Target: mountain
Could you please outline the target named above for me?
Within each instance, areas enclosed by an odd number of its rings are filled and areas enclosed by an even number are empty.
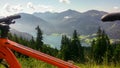
[[[43,19],[50,22],[50,23],[54,25],[54,24],[57,25],[61,24],[61,22],[62,22],[66,19],[80,15],[81,13],[74,10],[69,9],[69,10],[61,12],[62,13],[52,13],[48,12],[42,13],[34,13],[32,14]]]
[[[72,33],[75,29],[81,34],[86,34],[84,35],[91,34],[92,34],[96,32],[98,27],[101,26],[102,22],[100,19],[101,19],[101,15],[102,17],[105,13],[106,15],[106,12],[94,10],[90,10],[83,13],[81,13],[77,11],[69,9],[69,10],[61,12],[62,13],[56,13],[54,14],[49,12],[49,16],[47,18],[46,13],[44,13],[41,15],[41,13],[39,14],[40,13],[35,14],[37,13],[32,14],[38,17],[43,18],[45,21],[45,19],[51,23],[53,23],[56,27],[55,26],[57,33],[63,33],[72,34]],[[45,16],[43,15],[45,14]]]
[[[35,16],[43,19],[52,23],[54,22],[54,19],[58,13],[45,12],[45,13],[36,12],[32,14],[35,15]],[[53,20],[53,21],[52,22],[52,20]]]
[[[46,21],[42,19],[31,14],[24,13],[20,13],[21,17],[20,19],[15,20],[16,22],[16,24],[10,26],[13,28],[17,30],[22,32],[26,32],[30,34],[34,35],[36,31],[35,32],[35,28],[39,25],[44,32],[47,33],[51,33],[50,29],[53,29],[54,27]],[[49,28],[49,29],[48,30],[48,28]]]
[[[14,29],[10,29],[10,33],[13,35],[18,35],[16,36],[21,37],[27,40],[31,40],[32,39],[32,35],[27,33],[18,31]]]
[[[35,29],[37,25],[39,25],[43,32],[43,34],[45,34],[43,39],[44,43],[49,44],[53,47],[57,47],[59,50],[61,38],[61,34],[60,36],[56,36],[46,35],[47,34],[54,34],[58,33],[62,34],[64,33],[70,35],[72,35],[73,31],[76,29],[80,35],[85,36],[85,37],[88,36],[90,37],[87,37],[87,40],[92,38],[92,35],[96,36],[95,35],[96,31],[97,33],[98,27],[100,27],[105,30],[105,31],[109,36],[110,38],[115,39],[119,39],[120,37],[120,21],[110,22],[103,22],[101,21],[101,17],[106,14],[107,14],[107,12],[95,10],[90,10],[85,12],[81,12],[83,13],[73,10],[70,9],[59,13],[53,13],[49,12],[41,13],[35,13],[31,14],[25,13],[20,13],[21,17],[21,19],[14,20],[16,21],[16,24],[10,25],[12,29],[11,31],[14,35],[14,33],[20,36],[21,38],[21,36],[26,38],[29,39],[33,36],[35,37],[36,36],[36,32]],[[82,44],[84,47],[85,45],[88,46],[86,44]],[[84,43],[83,40],[82,42]],[[27,33],[24,33],[25,32]]]
[[[64,20],[65,23],[63,25],[62,23],[60,27],[65,27],[62,29],[66,29],[66,28],[73,31],[74,30],[76,29],[80,34],[87,35],[92,34],[96,32],[97,32],[98,27],[101,26],[102,28],[101,24],[104,23],[100,20],[103,15],[107,13],[104,12],[95,10],[92,10],[85,12],[80,15],[79,15],[75,17]],[[69,33],[71,33],[70,30]],[[63,32],[62,30],[61,32]],[[67,33],[67,30],[66,31]]]
[[[119,21],[111,22],[105,22],[105,23],[101,21],[101,17],[106,14],[107,14],[107,12],[95,10],[90,10],[85,12],[81,12],[83,13],[73,10],[70,9],[59,13],[53,13],[49,12],[41,13],[36,13],[30,14],[24,13],[20,13],[21,17],[21,19],[16,20],[16,24],[12,25],[11,24],[12,28],[13,28],[20,31],[25,32],[26,32],[33,35],[34,37],[36,33],[35,28],[38,24],[39,25],[43,32],[45,34],[60,33],[60,34],[63,33],[71,35],[75,29],[76,30],[77,30],[79,34],[84,35],[91,35],[97,32],[98,27],[99,27],[103,28],[110,37],[111,38],[116,38],[114,39],[120,38],[120,30],[119,32],[120,27],[119,27],[120,25]]]

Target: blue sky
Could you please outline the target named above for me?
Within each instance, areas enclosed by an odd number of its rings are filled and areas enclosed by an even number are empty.
[[[51,12],[59,12],[64,11],[68,9],[71,9],[76,10],[80,12],[83,12],[94,9],[97,10],[111,12],[120,12],[120,0],[0,0],[0,16],[4,16],[17,13],[23,12],[27,13],[42,12],[50,11]]]

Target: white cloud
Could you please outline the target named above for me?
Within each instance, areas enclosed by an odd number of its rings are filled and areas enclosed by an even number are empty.
[[[32,9],[32,13],[35,12],[44,12],[48,11],[53,12],[55,8],[53,6],[47,5],[38,5],[40,4],[36,5],[31,2],[28,2],[27,4],[27,8],[31,8]]]
[[[48,11],[53,12],[55,8],[53,6],[47,5],[38,5],[37,8],[39,12],[44,12]]]
[[[69,0],[59,0],[60,3],[70,4],[72,2]]]
[[[7,3],[5,4],[4,4],[2,8],[1,7],[2,11],[0,11],[0,15],[2,16],[6,16],[14,14],[19,13],[22,11],[23,11],[23,6],[21,4],[15,5]]]
[[[10,3],[9,5],[8,3],[4,5],[3,8],[4,9],[8,12],[12,12],[11,11],[10,7],[11,9]]]
[[[3,8],[5,11],[10,12],[19,12],[23,10],[22,5],[18,4],[20,5],[11,5],[7,3],[7,4],[4,5]]]
[[[3,11],[0,11],[0,15],[9,15],[23,12],[26,13],[30,13],[31,14],[35,12],[48,12],[46,11],[53,12],[60,12],[64,10],[65,10],[67,9],[59,8],[60,9],[56,8],[56,6],[49,5],[41,4],[35,4],[32,2],[26,2],[28,3],[19,4],[15,4],[7,3],[2,6],[4,7],[0,9]],[[57,0],[60,1],[61,3],[65,3],[69,4],[71,2],[68,0]]]
[[[31,9],[35,10],[35,7],[32,2],[28,2],[27,4],[27,8],[31,8]]]
[[[114,6],[110,11],[111,13],[116,12],[120,12],[120,7],[116,6]]]
[[[22,5],[15,5],[17,6],[12,6],[11,10],[15,12],[18,12],[23,10],[23,9]]]
[[[116,6],[112,8],[116,9],[114,10],[118,10],[120,8]]]

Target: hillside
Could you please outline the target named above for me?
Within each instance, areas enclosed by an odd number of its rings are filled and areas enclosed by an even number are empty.
[[[105,14],[107,14],[107,12],[95,10],[90,10],[82,13],[74,10],[69,9],[69,10],[64,11],[59,13],[53,13],[49,12],[41,13],[32,13],[34,14],[20,13],[20,14],[22,18],[18,20],[16,20],[16,24],[11,26],[13,27],[11,28],[13,28],[20,31],[29,33],[33,35],[34,37],[35,35],[35,28],[38,24],[44,33],[45,34],[59,33],[62,34],[60,33],[65,33],[71,35],[74,29],[75,31],[75,29],[80,33],[78,34],[85,35],[89,35],[93,34],[97,32],[98,27],[102,27],[111,38],[120,38],[120,36],[119,32],[120,34],[119,27],[120,29],[119,25],[120,25],[119,21],[115,22],[105,22],[105,23],[101,21],[101,17]],[[21,27],[22,25],[22,29]]]
[[[51,29],[54,28],[53,26],[46,21],[42,19],[31,14],[24,13],[20,13],[21,17],[20,19],[17,19],[15,24],[11,25],[11,28],[13,28],[17,30],[22,32],[26,32],[30,34],[35,35],[36,30],[35,29],[38,25],[43,28],[40,29],[44,30],[45,33],[51,33],[50,29],[48,29],[48,28],[52,28]]]
[[[73,30],[75,30],[75,29],[82,35],[90,35],[96,33],[98,28],[99,27],[103,28],[110,37],[110,38],[114,38],[115,39],[120,38],[120,34],[118,33],[120,33],[119,29],[119,25],[120,25],[119,21],[117,22],[105,22],[105,23],[101,21],[101,17],[106,14],[107,14],[107,12],[95,10],[91,10],[81,13],[74,10],[69,9],[69,10],[59,13],[49,13],[51,12],[43,13],[34,13],[34,15],[43,19],[47,21],[49,21],[49,23],[51,23],[55,25],[56,29],[57,32],[54,33],[63,33],[72,34]],[[47,16],[48,14],[48,18]]]
[[[32,39],[32,35],[25,32],[21,32],[17,30],[13,29],[10,29],[10,33],[13,35],[18,35],[16,36],[21,37],[27,40],[31,40]]]

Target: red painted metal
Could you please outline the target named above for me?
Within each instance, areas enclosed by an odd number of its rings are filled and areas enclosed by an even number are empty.
[[[50,64],[57,66],[59,68],[80,68],[76,66],[71,63],[61,60],[57,58],[51,56],[43,53],[39,51],[37,51],[28,47],[22,45],[15,42],[9,40],[5,38],[0,38],[0,59],[5,59],[6,60],[10,67],[8,68],[21,68],[21,66],[19,62],[18,61],[15,56],[10,49],[17,51],[25,55],[30,56],[39,60],[41,60]]]

